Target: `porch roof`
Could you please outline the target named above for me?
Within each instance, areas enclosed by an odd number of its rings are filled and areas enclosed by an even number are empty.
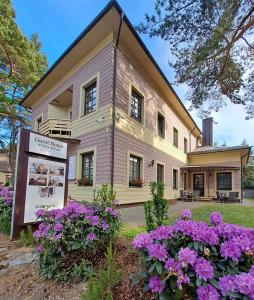
[[[196,172],[207,171],[205,172],[214,171],[222,171],[233,170],[237,170],[241,169],[239,167],[229,166],[219,166],[213,165],[215,166],[209,165],[204,165],[200,166],[187,166],[181,167],[181,170],[184,171],[192,172]]]

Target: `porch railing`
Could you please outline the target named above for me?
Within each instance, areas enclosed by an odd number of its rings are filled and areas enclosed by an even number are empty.
[[[68,119],[60,119],[62,120],[56,119],[49,119],[40,124],[40,125],[38,129],[39,133],[47,135],[53,137],[66,138],[70,138],[71,136],[71,121]]]

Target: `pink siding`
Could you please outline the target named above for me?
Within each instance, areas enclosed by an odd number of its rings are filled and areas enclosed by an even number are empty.
[[[149,167],[149,163],[154,160],[156,164],[156,159],[161,163],[165,164],[165,176],[164,180],[166,185],[167,186],[172,188],[172,167],[179,168],[185,165],[178,160],[151,146],[134,138],[130,135],[126,134],[119,130],[116,130],[115,137],[115,158],[114,179],[114,183],[119,184],[127,184],[127,165],[128,161],[127,157],[128,155],[128,151],[138,152],[144,155],[144,179],[146,186],[152,181],[156,180],[156,165]]]
[[[166,121],[166,140],[172,143],[173,141],[173,126],[178,130],[179,138],[179,148],[183,150],[184,148],[184,136],[188,141],[189,146],[190,134],[191,130],[187,129],[180,119],[151,86],[148,81],[144,79],[140,73],[123,52],[119,50],[118,53],[117,93],[116,102],[116,106],[123,110],[126,113],[128,113],[129,97],[129,82],[135,86],[145,97],[145,127],[156,133],[157,114],[159,110],[164,116]],[[196,140],[192,134],[192,141],[191,145],[193,150],[196,146]]]
[[[48,115],[48,104],[53,100],[65,90],[71,86],[73,86],[73,91],[72,114],[73,120],[77,119],[79,116],[80,87],[81,85],[99,72],[100,72],[100,83],[99,104],[99,108],[104,106],[108,104],[112,101],[112,91],[113,69],[113,47],[111,43],[103,49],[93,58],[86,64],[81,67],[78,71],[68,78],[54,90],[37,106],[33,108],[33,122],[42,112],[44,116],[44,120],[46,120]]]
[[[97,130],[84,135],[80,137],[80,143],[73,143],[69,145],[69,156],[77,156],[78,151],[88,148],[92,147],[96,147],[96,152],[97,157],[96,162],[96,180],[95,184],[110,184],[111,174],[111,130],[107,132],[105,127],[104,129]]]

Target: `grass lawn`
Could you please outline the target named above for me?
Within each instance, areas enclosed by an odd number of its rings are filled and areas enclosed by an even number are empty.
[[[241,225],[249,227],[254,227],[254,207],[250,207],[238,205],[222,204],[215,204],[213,205],[205,206],[198,208],[196,208],[192,210],[193,218],[197,220],[209,221],[209,214],[214,211],[220,212],[223,216],[223,219],[225,223],[232,223]]]

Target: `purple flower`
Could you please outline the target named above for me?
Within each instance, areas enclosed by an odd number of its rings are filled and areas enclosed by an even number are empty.
[[[227,292],[230,291],[234,292],[236,287],[235,288],[234,276],[232,275],[226,275],[226,276],[219,278],[219,284],[220,290],[222,294],[222,295],[226,296]]]
[[[178,261],[181,263],[182,267],[186,267],[189,264],[193,266],[194,265],[197,258],[197,254],[196,252],[192,250],[187,247],[188,248],[182,248],[179,250],[178,257]]]
[[[180,217],[185,220],[190,219],[192,218],[192,214],[190,210],[189,209],[185,209],[180,212]]]
[[[134,249],[140,249],[146,247],[152,243],[152,240],[149,233],[141,233],[139,234],[135,237],[133,241],[133,245]]]
[[[161,261],[165,261],[167,258],[168,254],[166,249],[163,245],[157,244],[151,244],[147,246],[148,253],[149,257],[157,259]]]
[[[205,259],[202,256],[201,258],[197,258],[195,266],[195,271],[198,277],[198,278],[202,279],[206,281],[209,279],[212,279],[214,275],[214,270],[210,262]]]
[[[207,286],[202,286],[197,289],[197,293],[198,297],[199,300],[219,300],[221,298],[217,290],[212,285],[208,284]]]
[[[173,231],[173,227],[171,226],[161,226],[159,227],[158,227],[154,230],[150,232],[150,234],[151,238],[155,240],[159,240],[170,239],[172,237]]]
[[[109,227],[109,226],[106,222],[105,220],[102,220],[101,226],[104,231],[107,231]]]
[[[44,217],[46,213],[44,209],[40,209],[35,212],[37,213],[35,213],[37,218]]]
[[[120,201],[116,199],[114,200],[113,201],[113,205],[118,206],[120,203]]]
[[[170,273],[176,273],[177,269],[177,263],[173,258],[169,258],[166,262],[165,267],[164,265],[165,270],[166,270]]]
[[[87,240],[90,241],[91,241],[95,240],[96,236],[94,233],[89,233],[87,236]]]
[[[233,241],[227,241],[223,243],[222,242],[220,250],[221,256],[225,258],[229,258],[237,262],[241,256],[241,252],[240,245]]]
[[[223,219],[222,215],[218,212],[212,212],[210,215],[210,223],[214,225],[218,225],[223,223]]]
[[[63,225],[59,223],[56,223],[54,226],[54,231],[59,232],[63,230]]]
[[[163,291],[165,286],[165,282],[160,279],[160,277],[156,276],[152,276],[149,281],[149,286],[152,292],[161,294]]]

